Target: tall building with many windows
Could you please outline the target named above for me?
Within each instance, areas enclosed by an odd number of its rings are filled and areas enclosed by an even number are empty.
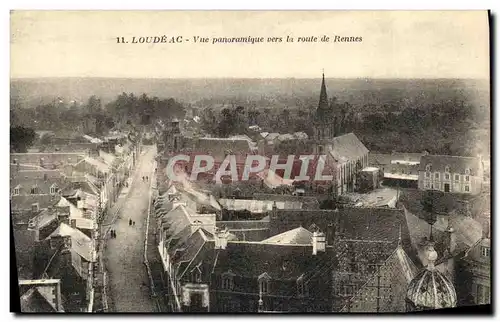
[[[425,155],[421,157],[419,169],[419,182],[418,186],[420,190],[438,190],[447,193],[455,193],[476,194],[481,193],[483,177],[483,167],[481,158],[456,156],[434,155]]]

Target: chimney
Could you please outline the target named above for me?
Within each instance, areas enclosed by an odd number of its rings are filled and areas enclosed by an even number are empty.
[[[57,217],[59,224],[64,223],[68,225],[70,224],[69,221],[69,214],[64,212],[58,212]]]
[[[215,249],[226,249],[227,245],[229,232],[228,231],[225,227],[224,229],[217,229],[215,233]]]
[[[70,220],[71,226],[74,230],[75,229],[77,228],[76,225],[76,219],[72,219]]]
[[[313,254],[313,255],[317,255],[318,252],[325,252],[326,248],[326,243],[325,236],[323,233],[314,231],[312,238]]]

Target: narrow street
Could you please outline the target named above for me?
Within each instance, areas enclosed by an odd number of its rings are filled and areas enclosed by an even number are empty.
[[[116,238],[111,238],[108,233],[104,254],[105,264],[108,275],[107,283],[109,292],[107,295],[110,303],[110,312],[156,312],[155,304],[150,295],[148,274],[144,262],[144,246],[146,230],[146,224],[149,200],[149,189],[154,172],[153,165],[155,150],[150,147],[144,147],[144,151],[139,158],[139,163],[127,196],[116,217],[108,229],[116,230]],[[149,176],[149,181],[143,180],[143,176]],[[135,225],[129,225],[129,220],[135,221]]]

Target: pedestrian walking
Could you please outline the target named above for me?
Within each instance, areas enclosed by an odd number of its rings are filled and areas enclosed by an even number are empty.
[[[129,219],[129,226],[132,225],[132,221],[133,220]]]
[[[133,221],[133,226],[135,226],[135,221]]]

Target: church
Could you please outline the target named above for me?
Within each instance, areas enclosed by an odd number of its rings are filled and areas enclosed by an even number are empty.
[[[356,180],[360,171],[368,166],[368,155],[369,151],[357,137],[354,133],[342,133],[342,125],[340,121],[340,114],[334,102],[329,102],[326,87],[324,74],[323,73],[318,107],[313,115],[314,133],[314,153],[324,155],[335,164],[336,170],[336,177],[333,184],[337,189],[336,193],[339,195],[349,192],[353,192],[356,188],[357,183]]]

